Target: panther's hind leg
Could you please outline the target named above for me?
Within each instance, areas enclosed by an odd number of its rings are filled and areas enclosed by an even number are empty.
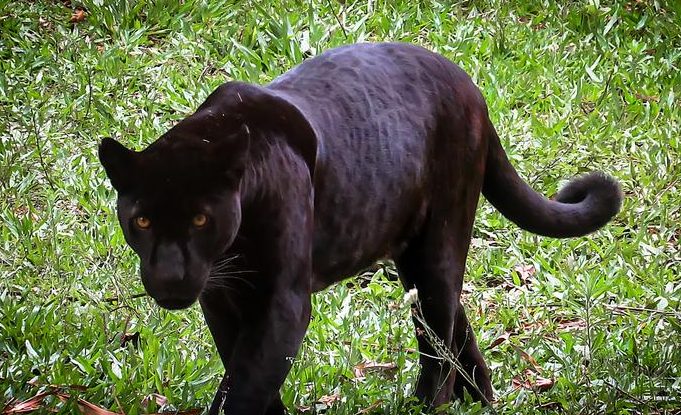
[[[460,300],[464,268],[469,239],[461,240],[462,236],[469,234],[470,230],[461,229],[449,236],[447,230],[434,224],[426,229],[423,234],[413,240],[405,251],[396,260],[399,274],[406,289],[417,288],[422,317],[414,317],[420,354],[421,371],[416,388],[416,396],[423,402],[434,407],[450,401],[455,397],[462,397],[465,387],[475,400],[490,401],[492,397],[492,389],[488,369],[478,348]],[[448,349],[449,358],[456,357],[466,376],[459,375],[442,355],[442,348]],[[473,387],[466,378],[476,381],[477,389]],[[425,328],[421,320],[425,320]],[[433,348],[433,342],[437,343]]]
[[[464,399],[464,390],[467,390],[473,399],[488,404],[493,400],[493,393],[490,376],[490,372],[479,349],[473,332],[466,316],[463,306],[459,303],[459,309],[456,313],[453,338],[452,349],[458,349],[460,363],[465,375],[458,374],[454,383],[454,393],[459,399]],[[474,382],[475,386],[470,382]]]
[[[462,396],[464,388],[469,390],[473,398],[485,402],[492,399],[492,389],[488,369],[478,348],[460,300],[466,258],[468,251],[476,208],[481,186],[482,177],[467,171],[450,170],[442,173],[441,178],[448,177],[452,179],[444,191],[435,196],[431,201],[424,225],[415,237],[410,240],[405,250],[395,258],[399,275],[406,289],[417,288],[425,328],[419,318],[414,317],[420,353],[421,372],[416,387],[416,396],[423,402],[434,407]],[[456,369],[440,356],[426,333],[432,333],[438,338],[433,340],[449,351],[449,356],[457,358],[461,368],[467,376],[458,375]],[[470,384],[466,378],[474,380],[477,389]]]

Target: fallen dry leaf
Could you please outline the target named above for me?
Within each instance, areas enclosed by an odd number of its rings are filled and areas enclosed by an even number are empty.
[[[382,400],[378,400],[372,404],[368,407],[361,410],[354,415],[365,415],[371,413],[376,409],[383,403]]]
[[[512,387],[516,390],[521,388],[541,392],[545,391],[551,388],[555,383],[554,379],[549,379],[539,376],[536,372],[531,369],[526,369],[523,374],[513,377],[512,382]]]
[[[543,391],[545,391],[551,388],[555,383],[554,379],[549,379],[541,377],[542,376],[537,376],[535,382],[535,386],[538,390]]]
[[[319,398],[318,402],[327,406],[330,407],[336,402],[340,401],[340,395],[337,393],[336,393],[329,395],[325,395]]]
[[[145,396],[143,400],[141,402],[142,406],[146,408],[148,407],[150,402],[154,401],[157,405],[162,407],[168,403],[168,399],[164,396],[157,393],[152,393],[152,394]]]
[[[121,415],[115,412],[109,411],[105,409],[87,401],[83,399],[77,398],[76,401],[79,409],[83,415]],[[67,401],[72,397],[68,394],[64,393],[56,393],[55,395],[63,402]]]
[[[397,365],[394,363],[381,363],[370,361],[366,361],[361,363],[360,363],[353,368],[354,377],[357,379],[363,379],[366,377],[366,373],[371,372],[380,372],[392,377],[395,373],[397,369]]]
[[[523,360],[524,360],[531,365],[537,373],[541,373],[542,369],[534,358],[526,352],[519,347],[514,345],[513,346],[520,355]]]
[[[515,267],[514,268],[514,269],[519,276],[521,281],[525,283],[529,281],[536,273],[536,268],[532,265],[519,265]]]
[[[635,97],[639,100],[647,103],[648,102],[659,102],[659,97],[655,96],[650,96],[639,93],[635,93]]]
[[[544,320],[539,320],[535,321],[522,323],[522,332],[528,332],[539,331],[545,329],[548,323]]]
[[[15,400],[10,400],[5,406],[0,414],[4,415],[17,414],[29,413],[40,409],[42,403],[44,399],[48,396],[53,394],[49,392],[44,392],[36,395],[26,400],[19,402]]]
[[[571,319],[560,321],[557,326],[558,330],[562,331],[577,330],[581,330],[586,328],[586,321],[580,318]]]
[[[85,20],[87,16],[87,13],[82,9],[76,9],[73,13],[70,19],[71,24],[72,23],[79,23]]]
[[[54,410],[43,405],[44,400],[49,396],[56,396],[60,401],[65,402],[73,397],[69,394],[62,391],[67,387],[55,387],[45,392],[39,393],[31,398],[21,402],[11,401],[7,403],[0,413],[0,415],[4,415],[27,414],[35,411],[46,412],[50,412]],[[117,412],[113,412],[80,398],[74,398],[82,415],[125,415]],[[172,412],[176,415],[198,415],[203,411],[197,408],[194,409]],[[151,415],[162,415],[160,414],[148,414]]]
[[[511,334],[509,332],[505,332],[494,340],[487,348],[487,350],[493,349],[493,348],[506,341],[509,339]]]

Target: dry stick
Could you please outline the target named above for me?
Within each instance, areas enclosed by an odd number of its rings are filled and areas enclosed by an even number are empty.
[[[53,182],[48,172],[47,167],[43,158],[42,151],[37,123],[33,107],[29,105],[29,109],[31,114],[32,125],[33,133],[35,137],[36,146],[38,151],[39,161],[44,175],[50,187],[54,191],[56,191],[56,187]],[[25,93],[27,102],[29,101],[28,93]]]
[[[107,297],[102,300],[102,301],[111,303],[112,302],[119,302],[123,300],[119,297]],[[143,297],[147,295],[146,293],[138,293],[123,299],[134,299]]]
[[[599,97],[596,103],[596,107],[600,106],[608,91],[615,71],[611,71],[609,74],[605,87],[603,91]]]
[[[414,315],[423,327],[425,332],[424,334],[438,356],[439,357],[427,356],[436,359],[445,360],[453,366],[452,370],[456,370],[479,394],[485,404],[489,407],[493,414],[497,413],[490,401],[488,401],[474,380],[464,369],[460,363],[457,356],[453,356],[449,348],[427,324],[421,308],[420,301],[418,300],[414,303],[416,312]],[[424,354],[419,351],[420,354]]]
[[[342,23],[339,17],[336,13],[330,1],[331,0],[327,0],[327,4],[339,25],[342,31],[345,38],[347,39],[348,37],[347,32]]]
[[[101,300],[101,301],[109,303],[115,302],[119,302],[125,299],[134,299],[144,297],[148,294],[144,293],[137,293],[126,298],[114,297],[108,297]],[[16,297],[22,297],[25,293],[21,291],[15,290],[10,290],[5,292],[7,293],[5,294]],[[70,296],[65,296],[63,299],[67,301],[75,302],[78,301],[84,301],[81,299],[76,297]]]
[[[635,401],[640,405],[644,405],[647,403],[628,392],[624,390],[617,385],[612,383],[607,380],[604,380],[604,383],[611,387],[615,389],[622,394],[626,396],[630,399]]]
[[[356,413],[355,415],[363,415],[371,413],[374,410],[379,407],[382,403],[382,402],[383,401],[379,400],[375,402],[368,407],[365,408]]]
[[[657,314],[661,314],[667,316],[681,318],[681,313],[670,311],[659,310],[647,308],[618,305],[604,304],[605,307],[610,309],[614,311],[632,311],[645,312]]]
[[[88,66],[88,73],[87,71],[88,79],[88,99],[86,113],[84,117],[86,119],[88,118],[90,113],[92,102],[92,68]]]

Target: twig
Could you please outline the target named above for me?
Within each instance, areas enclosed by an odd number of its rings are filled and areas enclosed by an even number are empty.
[[[622,310],[631,311],[646,312],[651,313],[674,317],[681,318],[681,313],[676,312],[672,311],[667,311],[647,308],[641,307],[635,307],[629,306],[619,305],[603,304],[607,308],[616,311],[624,311]]]
[[[102,300],[102,301],[110,303],[115,302],[119,302],[123,300],[119,297],[107,297]],[[148,294],[145,293],[138,293],[125,298],[126,299],[134,299],[144,297]]]
[[[39,158],[40,165],[44,175],[50,187],[54,191],[56,191],[56,187],[53,182],[50,176],[42,154],[42,149],[40,141],[39,131],[37,125],[35,113],[32,105],[28,105],[29,110],[31,114],[32,126],[33,133],[35,137],[35,140]],[[26,97],[26,101],[29,102],[29,98],[27,93],[25,93]]]
[[[635,401],[640,405],[645,405],[645,402],[635,396],[624,390],[617,385],[612,383],[607,380],[604,380],[604,383],[609,386],[615,389],[622,394],[626,396],[630,399]]]
[[[336,20],[338,22],[339,26],[341,29],[345,38],[347,39],[348,37],[347,32],[342,23],[339,17],[334,10],[330,0],[327,0],[327,4]]]
[[[88,118],[90,113],[92,101],[92,71],[91,67],[88,67],[87,76],[88,74],[88,99],[86,113],[84,117],[86,119]]]
[[[599,97],[596,103],[596,107],[600,106],[600,105],[609,89],[610,85],[611,82],[613,77],[614,71],[610,71],[608,78],[606,82],[605,87],[603,91]]]
[[[372,411],[377,408],[382,404],[382,400],[378,400],[369,406],[361,410],[354,415],[363,415],[368,414]]]

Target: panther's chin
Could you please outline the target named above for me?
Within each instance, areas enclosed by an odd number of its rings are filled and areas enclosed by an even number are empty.
[[[168,310],[178,310],[185,309],[193,305],[197,298],[165,298],[163,299],[155,299],[156,303],[161,307]]]

